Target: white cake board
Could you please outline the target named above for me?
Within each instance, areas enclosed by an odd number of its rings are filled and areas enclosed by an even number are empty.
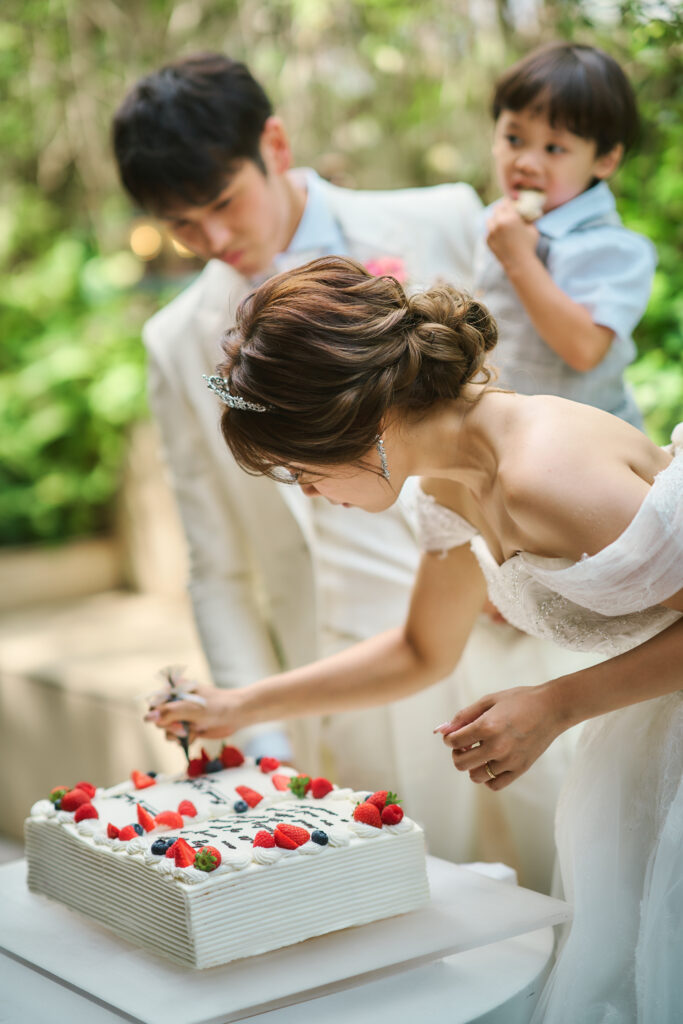
[[[569,920],[571,913],[567,904],[535,892],[498,882],[436,858],[427,858],[432,899],[422,910],[319,937],[272,952],[201,971],[182,968],[118,939],[105,928],[47,898],[27,892],[25,861],[15,862],[0,869],[0,902],[3,920],[0,950],[138,1024],[222,1024],[339,990],[362,981]]]

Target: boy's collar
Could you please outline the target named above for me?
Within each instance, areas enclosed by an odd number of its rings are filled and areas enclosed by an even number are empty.
[[[558,238],[567,234],[582,223],[614,211],[616,207],[614,197],[606,181],[601,182],[583,192],[568,202],[552,210],[534,222],[540,234],[553,238]]]

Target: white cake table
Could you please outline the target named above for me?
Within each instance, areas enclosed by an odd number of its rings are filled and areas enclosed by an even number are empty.
[[[203,971],[185,970],[121,941],[100,926],[58,904],[27,892],[23,860],[0,868],[0,989],[3,993],[0,1018],[3,1024],[51,1024],[67,1020],[72,1024],[96,1024],[124,1020],[145,1024],[224,1024],[256,1017],[258,1024],[349,1024],[401,1023],[424,1016],[432,1022],[526,1024],[547,971],[552,953],[552,926],[570,919],[568,905],[534,892],[489,879],[444,861],[428,858],[432,900],[423,910],[321,937],[277,951]]]

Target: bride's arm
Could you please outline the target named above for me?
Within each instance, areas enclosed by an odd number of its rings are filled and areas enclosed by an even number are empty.
[[[611,711],[683,689],[683,618],[651,639],[627,652],[592,667],[555,679],[536,687],[517,688],[489,695],[457,714],[451,722],[439,729],[444,735],[444,740],[453,750],[453,761],[458,770],[468,770],[473,781],[486,783],[492,790],[504,788],[525,772],[557,736],[571,726]],[[683,590],[664,603],[671,607],[683,610]],[[485,767],[486,763],[498,778],[492,779]]]
[[[468,545],[449,550],[446,556],[424,555],[413,590],[408,619],[403,627],[386,632],[310,665],[267,678],[241,689],[223,690],[200,686],[197,691],[206,701],[205,707],[182,701],[164,704],[150,711],[146,717],[164,730],[182,721],[191,723],[191,734],[218,738],[263,720],[333,712],[378,705],[407,696],[434,683],[448,675],[457,662],[486,596],[485,582]]]

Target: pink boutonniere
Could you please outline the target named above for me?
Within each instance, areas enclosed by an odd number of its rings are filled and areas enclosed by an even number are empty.
[[[405,283],[407,279],[407,273],[403,259],[388,256],[367,260],[364,264],[365,269],[373,276],[379,277],[384,276],[392,276],[401,284]]]

